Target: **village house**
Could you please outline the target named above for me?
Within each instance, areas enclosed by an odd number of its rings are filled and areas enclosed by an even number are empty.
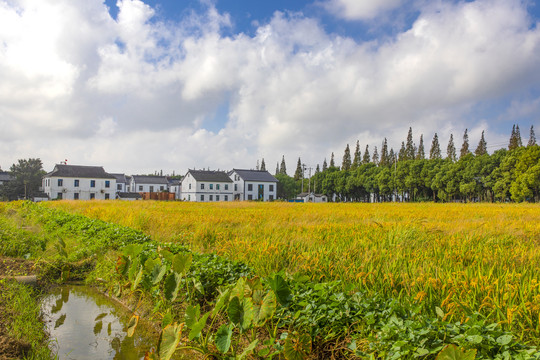
[[[111,173],[116,179],[116,192],[118,193],[123,192],[121,193],[129,192],[129,181],[128,179],[129,177],[122,173],[123,174],[117,173]]]
[[[234,200],[238,200],[242,201],[247,200],[272,201],[277,198],[277,186],[278,180],[267,171],[265,170],[252,170],[234,169],[228,173],[234,184],[233,192],[234,196]]]
[[[180,200],[181,198],[181,180],[179,179],[173,179],[169,178],[168,180],[169,184],[168,183],[169,188],[169,192],[174,194],[174,199],[176,200]]]
[[[233,197],[232,184],[233,182],[229,176],[224,171],[188,170],[181,182],[181,199],[185,201],[201,202],[232,201]]]
[[[116,189],[116,178],[112,175],[108,173],[101,166],[86,166],[76,165],[56,164],[53,171],[43,176],[42,183],[43,192],[51,199],[89,200],[96,199],[106,200],[109,199],[115,199]]]
[[[328,199],[326,195],[322,194],[316,194],[312,192],[310,193],[303,192],[305,193],[302,193],[298,194],[296,199],[303,201],[305,203],[311,202],[314,203],[324,203],[328,202]]]
[[[132,175],[131,180],[129,187],[130,192],[144,193],[165,192],[169,192],[168,186],[168,182],[167,177],[163,176]]]

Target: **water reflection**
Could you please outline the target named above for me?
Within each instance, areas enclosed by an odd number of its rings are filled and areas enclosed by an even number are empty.
[[[54,289],[43,301],[42,306],[46,325],[52,339],[56,339],[56,349],[59,359],[143,359],[144,355],[152,346],[157,335],[144,330],[140,323],[134,336],[130,338],[126,335],[127,324],[131,315],[114,302],[90,288],[82,286],[65,286]]]

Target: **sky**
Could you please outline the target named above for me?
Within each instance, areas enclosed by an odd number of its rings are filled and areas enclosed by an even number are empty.
[[[113,173],[144,174],[157,172],[183,174],[189,169],[211,169],[254,168],[262,158],[272,173],[284,155],[289,173],[293,173],[298,159],[313,169],[333,152],[339,166],[346,145],[380,149],[383,138],[397,151],[411,126],[417,146],[422,133],[427,152],[436,132],[444,152],[451,133],[459,150],[465,128],[474,150],[484,130],[490,152],[506,146],[514,123],[519,125],[525,143],[532,125],[540,136],[540,5],[532,1],[504,0],[451,1],[447,0],[113,0],[0,0],[0,168],[6,170],[19,159],[40,157],[47,172],[62,161],[75,165],[98,165]]]

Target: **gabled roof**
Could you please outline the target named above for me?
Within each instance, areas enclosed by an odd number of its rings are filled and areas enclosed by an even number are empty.
[[[134,199],[142,199],[142,197],[139,193],[127,192],[118,192],[117,194],[118,198],[123,199],[131,198]]]
[[[16,179],[8,172],[4,172],[0,171],[0,181],[4,182],[5,181],[10,181]]]
[[[187,174],[191,174],[197,181],[218,182],[224,182],[231,183],[233,182],[229,176],[224,171],[194,170],[189,170]]]
[[[126,174],[115,173],[111,173],[111,175],[113,175],[116,179],[118,184],[119,183],[127,183],[127,179],[125,175]]]
[[[237,169],[233,169],[232,173],[233,172],[236,172],[244,181],[248,181],[269,182],[278,182],[278,180],[267,171],[265,170],[251,170]]]
[[[87,178],[114,179],[116,177],[104,171],[103,167],[97,166],[66,165],[64,164],[56,164],[52,172],[45,175],[47,177],[64,177]]]
[[[164,176],[157,176],[137,175],[133,175],[132,177],[133,181],[137,184],[151,184],[168,185],[168,181],[166,177]]]

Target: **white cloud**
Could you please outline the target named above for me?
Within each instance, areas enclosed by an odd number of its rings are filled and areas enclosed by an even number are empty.
[[[466,126],[477,138],[484,127],[492,138],[498,138],[496,127],[489,118],[468,123],[478,104],[496,103],[534,90],[540,83],[540,30],[531,24],[525,6],[517,0],[501,0],[452,3],[440,2],[423,6],[420,15],[411,28],[391,39],[361,43],[327,33],[319,22],[299,14],[276,13],[268,23],[260,25],[254,36],[245,35],[223,36],[221,29],[230,29],[231,19],[209,2],[206,13],[190,15],[177,23],[156,19],[154,9],[139,0],[120,0],[117,21],[111,18],[101,0],[88,0],[82,4],[68,0],[16,1],[0,2],[0,162],[4,169],[21,157],[41,157],[47,168],[67,157],[70,163],[99,164],[114,172],[184,171],[189,167],[231,168],[252,166],[263,155],[270,170],[284,153],[291,168],[298,157],[314,165],[334,151],[339,160],[346,143],[379,146],[385,136],[396,149],[405,137],[409,126],[413,126],[416,140],[422,132],[427,149],[436,130],[444,148],[452,131],[457,145]],[[398,2],[380,2],[378,6],[356,8],[344,0],[340,2],[350,18],[366,16],[397,6]]]
[[[327,2],[323,3],[325,8],[332,13],[342,18],[349,20],[365,20],[374,18],[383,12],[397,8],[402,4],[403,0],[328,0]]]

